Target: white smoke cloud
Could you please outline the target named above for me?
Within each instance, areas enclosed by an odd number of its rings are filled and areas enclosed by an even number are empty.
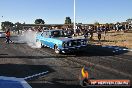
[[[37,32],[36,31],[28,30],[27,31],[23,31],[22,35],[18,37],[19,42],[21,42],[25,43],[31,47],[32,48],[41,48],[37,46],[36,43],[36,34]]]

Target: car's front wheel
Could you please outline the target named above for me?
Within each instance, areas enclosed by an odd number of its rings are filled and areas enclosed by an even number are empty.
[[[59,54],[60,52],[60,50],[59,50],[57,45],[54,46],[55,53]]]
[[[41,42],[37,40],[36,42],[36,46],[39,48],[42,48],[43,47]]]

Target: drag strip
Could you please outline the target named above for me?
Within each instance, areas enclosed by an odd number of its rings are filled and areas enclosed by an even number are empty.
[[[115,48],[111,48],[93,45],[89,45],[86,50],[87,51],[68,54],[56,54],[55,55],[54,50],[47,48],[40,48],[42,49],[36,48],[32,48],[27,45],[28,44],[22,43],[18,43],[8,44],[4,43],[2,39],[0,39],[1,48],[0,55],[0,75],[2,76],[6,76],[17,77],[22,78],[41,73],[46,71],[50,71],[49,72],[46,76],[40,76],[36,78],[33,80],[28,81],[28,82],[32,87],[33,88],[61,88],[79,88],[79,80],[80,72],[81,68],[85,65],[89,67],[90,78],[101,79],[128,79],[132,80],[132,69],[131,71],[132,66],[131,63],[132,61],[131,56],[132,58],[132,53],[127,50],[123,50],[124,48],[115,53],[111,52],[116,49]],[[2,69],[5,68],[7,69]]]

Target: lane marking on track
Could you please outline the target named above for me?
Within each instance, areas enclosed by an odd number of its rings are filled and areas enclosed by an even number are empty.
[[[44,71],[46,72],[42,72],[31,76],[29,76],[21,79],[27,80],[30,79],[41,76],[43,75],[43,76],[47,74],[49,71]]]

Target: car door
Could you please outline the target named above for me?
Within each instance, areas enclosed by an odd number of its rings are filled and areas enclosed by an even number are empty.
[[[47,32],[49,31],[45,31],[40,35],[42,36],[41,43],[46,46],[50,45],[48,43],[48,37]]]
[[[50,48],[54,48],[54,41],[53,43],[54,39],[51,37],[51,31],[47,31],[46,34],[46,38],[45,42],[46,40],[46,45],[50,47]]]

